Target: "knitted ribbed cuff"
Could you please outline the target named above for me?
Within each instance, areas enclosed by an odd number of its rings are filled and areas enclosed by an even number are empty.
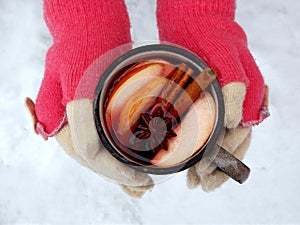
[[[106,52],[120,45],[126,44],[131,42],[129,17],[127,11],[126,6],[124,1],[106,0],[90,0],[86,1],[78,0],[44,0],[44,16],[49,29],[53,37],[54,44],[52,48],[55,52],[58,63],[54,67],[59,71],[63,94],[63,98],[62,102],[64,106],[73,99],[77,86],[88,67],[99,57]]]
[[[170,9],[174,9],[176,11],[178,10],[195,14],[199,15],[203,15],[218,16],[226,17],[233,20],[235,15],[235,9],[236,7],[235,0],[157,0],[158,9],[169,9],[165,11],[170,11]]]
[[[98,31],[103,32],[102,26],[107,22],[108,18],[113,18],[117,17],[119,19],[119,23],[127,23],[128,18],[126,6],[124,1],[122,0],[117,1],[113,0],[90,0],[86,1],[78,0],[44,0],[44,18],[52,36],[53,36],[54,42],[61,42],[65,40],[66,34],[68,35],[68,41],[78,39],[86,38],[87,35],[92,34],[97,34]],[[80,31],[84,30],[84,32]]]

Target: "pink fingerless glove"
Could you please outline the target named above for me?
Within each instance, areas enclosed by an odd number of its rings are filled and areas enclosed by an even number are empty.
[[[107,0],[90,0],[86,1],[76,0],[44,0],[44,17],[53,39],[53,44],[47,52],[44,78],[36,101],[35,112],[37,119],[36,129],[38,133],[45,137],[53,136],[58,132],[63,125],[67,123],[66,112],[66,104],[73,100],[75,92],[79,82],[85,71],[91,63],[104,53],[111,49],[123,44],[131,42],[130,31],[130,25],[125,3],[123,1]]]
[[[248,49],[246,35],[239,25],[234,21],[235,13],[235,0],[157,0],[157,18],[160,40],[177,44],[186,48],[197,54],[211,67],[215,69],[217,73],[219,82],[222,87],[227,84],[233,82],[243,82],[246,86],[246,96],[243,105],[243,117],[241,123],[244,126],[257,125],[269,115],[267,107],[264,103],[265,90],[265,86],[263,78],[257,66],[253,57]]]

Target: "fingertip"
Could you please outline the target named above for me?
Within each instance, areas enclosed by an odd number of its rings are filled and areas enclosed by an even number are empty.
[[[195,167],[196,166],[192,167],[188,170],[187,175],[187,186],[189,189],[193,189],[200,185],[201,180],[199,175],[198,175],[196,171]]]
[[[222,90],[224,100],[225,112],[225,127],[230,129],[235,128],[237,127],[242,119],[243,111],[243,103],[245,98],[246,92],[246,86],[244,83],[240,82],[231,82],[223,87]]]
[[[33,125],[33,129],[36,134],[38,134],[38,132],[36,130],[36,126],[38,121],[35,111],[35,104],[31,98],[27,97],[26,97],[24,102],[25,104],[25,106],[30,115],[32,122]]]
[[[128,196],[139,199],[140,198],[144,195],[145,192],[141,191],[137,191],[124,185],[120,185],[122,189]]]
[[[215,190],[215,189],[219,187],[230,178],[227,175],[221,171],[217,169],[212,173],[204,176],[202,177],[201,178],[201,186],[203,190],[203,191],[207,192],[211,192]]]

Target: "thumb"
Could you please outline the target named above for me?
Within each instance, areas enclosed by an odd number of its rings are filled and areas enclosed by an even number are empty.
[[[65,111],[65,107],[62,103],[62,91],[60,83],[57,79],[57,76],[51,76],[49,75],[44,77],[39,93],[37,97],[35,108],[35,112],[38,121],[36,127],[37,132],[45,138],[54,136],[67,122],[66,114]]]
[[[55,52],[52,47],[47,51],[45,70],[44,76],[36,101],[36,105],[31,99],[27,98],[26,99],[25,103],[33,119],[34,127],[37,133],[44,137],[46,139],[49,137],[54,136],[67,122],[67,118],[65,112],[65,107],[62,103],[63,94],[61,84],[59,77],[60,76],[59,69],[55,63],[57,61],[56,50]]]
[[[30,114],[33,124],[33,128],[36,133],[41,135],[46,141],[49,137],[53,136],[67,123],[65,113],[65,107],[61,103],[62,98],[61,91],[59,84],[54,81],[51,77],[44,77],[44,79],[39,92],[37,99],[35,104],[28,96],[25,100],[25,105]]]
[[[233,82],[226,85],[222,88],[223,98],[224,98],[225,112],[225,127],[230,129],[233,128],[237,127],[242,119],[243,111],[243,103],[245,98],[246,92],[246,87],[244,83],[240,82]]]

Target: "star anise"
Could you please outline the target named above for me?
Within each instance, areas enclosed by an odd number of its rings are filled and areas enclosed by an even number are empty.
[[[151,114],[149,113],[142,113],[140,116],[141,120],[141,124],[137,127],[137,131],[136,135],[137,139],[137,143],[141,142],[145,143],[146,150],[152,151],[153,154],[155,154],[161,149],[168,150],[168,138],[172,138],[177,136],[175,132],[172,130],[173,124],[172,118],[163,115],[165,114],[161,107],[157,107],[159,108],[154,109]]]

